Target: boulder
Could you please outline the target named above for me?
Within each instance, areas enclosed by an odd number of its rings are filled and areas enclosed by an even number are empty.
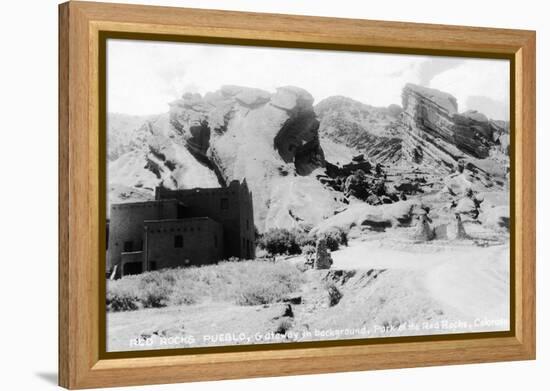
[[[310,93],[301,88],[292,86],[278,87],[277,92],[272,97],[270,103],[274,106],[281,109],[289,111],[294,111],[307,110],[311,109],[314,100]]]
[[[316,253],[315,258],[314,269],[329,269],[333,263],[331,255],[327,247],[327,243],[325,238],[321,238],[317,240],[316,247]]]
[[[464,228],[460,214],[456,213],[451,221],[447,226],[447,238],[451,240],[460,240],[468,238]]]
[[[412,235],[412,240],[423,242],[432,240],[435,236],[434,231],[430,226],[428,222],[427,214],[419,214],[417,217],[417,222],[416,226]]]

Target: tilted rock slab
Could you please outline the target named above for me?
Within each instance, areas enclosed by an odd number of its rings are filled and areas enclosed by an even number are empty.
[[[290,86],[278,88],[274,94],[262,90],[235,86],[224,86],[218,91],[201,96],[197,94],[187,94],[170,105],[170,122],[185,141],[188,148],[198,159],[211,166],[225,182],[246,179],[253,196],[256,224],[260,232],[273,227],[291,227],[303,223],[316,224],[324,218],[331,216],[339,205],[334,194],[323,186],[311,173],[324,166],[325,161],[318,134],[319,122],[313,109],[313,97],[303,89]]]

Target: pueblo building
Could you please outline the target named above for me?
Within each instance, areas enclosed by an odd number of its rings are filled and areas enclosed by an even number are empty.
[[[155,201],[122,203],[111,205],[108,229],[107,257],[107,271],[110,276],[117,277],[165,268],[202,265],[209,264],[232,257],[251,259],[255,257],[255,235],[252,198],[246,182],[232,181],[229,186],[221,188],[198,188],[186,190],[171,190],[160,187],[155,188]]]

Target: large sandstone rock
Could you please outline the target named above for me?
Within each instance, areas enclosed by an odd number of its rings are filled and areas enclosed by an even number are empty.
[[[291,227],[304,222],[314,224],[331,215],[339,206],[338,197],[309,174],[325,165],[325,161],[318,134],[319,122],[313,108],[313,97],[306,91],[297,87],[287,86],[278,88],[274,94],[258,89],[234,86],[224,86],[220,90],[201,97],[194,94],[187,94],[170,105],[170,121],[193,154],[216,171],[219,177],[225,182],[246,179],[253,195],[256,225],[260,231],[275,227]]]
[[[328,141],[348,147],[352,151],[359,151],[372,161],[385,163],[393,166],[420,167],[428,172],[440,175],[447,175],[455,171],[460,162],[466,166],[468,171],[475,170],[475,181],[480,181],[486,189],[495,184],[486,179],[496,173],[501,183],[503,178],[502,171],[508,159],[509,139],[508,122],[490,120],[482,113],[471,111],[459,113],[456,99],[448,93],[407,83],[402,92],[402,107],[392,105],[387,108],[378,108],[366,105],[348,98],[338,96],[327,98],[314,106],[320,121],[320,133],[323,143],[329,145]]]
[[[391,204],[371,205],[361,202],[354,203],[339,213],[325,220],[313,227],[311,234],[319,235],[334,228],[338,228],[342,230],[347,231],[356,226],[359,227],[363,226],[375,230],[381,230],[390,227],[409,227],[413,222],[415,215],[423,211],[421,202],[417,200],[407,200],[405,201],[399,201]]]
[[[179,132],[170,124],[168,114],[143,117],[130,116],[110,113],[108,117],[108,171],[108,187],[107,212],[111,203],[144,201],[154,199],[154,188],[161,184],[170,189],[201,187],[219,187],[220,183],[214,172],[196,159],[190,151],[194,150],[201,151],[201,137],[194,138],[193,143],[188,144],[179,136]],[[189,134],[198,134],[194,127]]]
[[[414,230],[412,234],[412,239],[416,241],[423,242],[428,241],[434,239],[435,235],[434,230],[430,226],[428,222],[427,214],[423,213],[417,216],[417,223]]]
[[[492,149],[501,143],[497,140],[507,131],[495,121],[491,121],[484,115],[476,111],[467,111],[459,115],[456,100],[452,95],[441,91],[412,84],[407,84],[403,90],[402,96],[403,102],[403,115],[401,116],[403,124],[409,127],[409,130],[431,141],[429,135],[445,141],[464,154],[483,159],[488,157]],[[456,155],[456,151],[447,147],[441,142],[440,149],[449,154]]]
[[[453,240],[460,240],[468,238],[462,222],[461,215],[457,212],[454,217],[447,226],[447,238]]]
[[[317,240],[316,247],[316,252],[314,265],[314,269],[329,269],[333,263],[331,255],[328,249],[326,240],[325,238],[321,238]]]

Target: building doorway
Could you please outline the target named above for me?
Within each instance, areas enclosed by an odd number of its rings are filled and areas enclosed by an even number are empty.
[[[129,275],[133,275],[142,273],[142,263],[140,262],[129,262],[124,264],[123,269],[123,276]]]

